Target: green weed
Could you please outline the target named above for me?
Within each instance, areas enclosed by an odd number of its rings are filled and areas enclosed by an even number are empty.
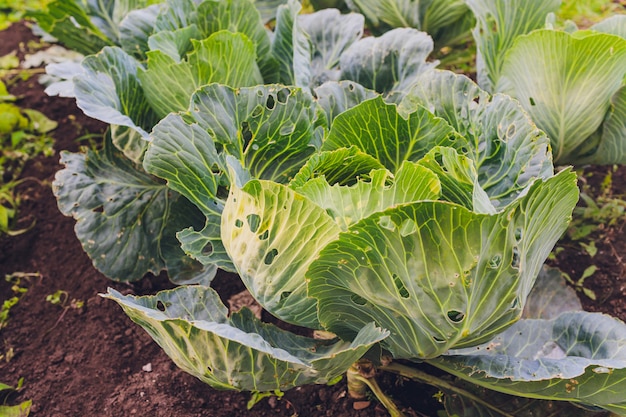
[[[15,191],[17,186],[27,179],[19,179],[27,161],[40,155],[49,156],[54,155],[53,140],[48,133],[57,127],[57,123],[49,119],[39,111],[28,109],[22,109],[12,102],[18,99],[9,93],[4,83],[0,80],[0,234],[14,235],[25,232],[28,228],[16,230],[13,223],[16,218],[21,196]],[[0,68],[4,67],[0,61]]]
[[[15,392],[19,392],[23,387],[24,379],[20,378],[16,386],[14,387],[10,385],[0,382],[0,417],[26,417],[30,414],[30,410],[32,405],[32,400],[28,400],[14,406],[7,405],[10,396]]]
[[[615,195],[613,192],[613,174],[617,167],[613,167],[605,176],[600,184],[599,189],[596,190],[591,187],[584,176],[578,175],[582,183],[582,189],[580,194],[580,198],[583,204],[574,209],[573,219],[568,230],[568,236],[571,240],[582,242],[581,245],[592,257],[595,254],[594,249],[595,245],[594,241],[602,231],[617,224],[626,218],[625,210],[626,204],[621,195]]]
[[[24,15],[27,10],[32,9],[42,10],[51,0],[0,0],[0,30],[3,30],[11,26],[11,24],[22,20]]]
[[[589,298],[593,300],[597,299],[595,292],[593,290],[584,287],[584,280],[592,276],[597,271],[597,267],[595,265],[591,265],[583,271],[581,277],[575,280],[568,274],[562,271],[561,272],[564,278],[573,286],[575,290],[583,293]]]
[[[62,290],[58,290],[53,293],[46,296],[46,301],[54,305],[59,305],[67,309],[69,308],[78,309],[82,308],[84,305],[84,301],[76,299],[71,300],[68,307],[67,302],[69,299],[69,295],[67,291]]]
[[[21,298],[28,290],[24,282],[29,283],[32,278],[41,278],[41,274],[37,273],[33,273],[15,272],[15,273],[6,275],[5,280],[13,285],[11,286],[12,296],[3,302],[0,308],[0,329],[4,328],[8,323],[10,310],[18,303]]]
[[[605,0],[564,0],[557,15],[558,19],[565,21],[569,20],[574,22],[580,27],[585,28],[616,13],[625,13],[626,9],[625,5]]]

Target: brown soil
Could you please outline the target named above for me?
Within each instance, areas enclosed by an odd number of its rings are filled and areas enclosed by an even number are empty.
[[[386,411],[374,401],[363,410],[356,410],[353,403],[346,395],[345,380],[334,386],[309,386],[288,391],[282,399],[264,399],[250,411],[246,409],[249,394],[217,391],[179,370],[142,329],[132,323],[116,304],[98,297],[110,286],[125,293],[148,294],[169,286],[165,277],[147,277],[133,285],[113,283],[95,270],[74,235],[74,221],[60,214],[49,185],[58,169],[58,153],[62,150],[78,151],[80,146],[75,139],[89,132],[102,132],[104,126],[82,115],[72,100],[47,97],[34,78],[15,85],[10,92],[21,97],[19,105],[41,111],[60,124],[54,133],[56,156],[48,158],[40,157],[28,163],[23,176],[37,178],[42,182],[28,181],[19,188],[23,196],[18,226],[28,226],[35,219],[35,227],[20,236],[0,238],[0,277],[16,273],[32,273],[37,275],[20,281],[27,291],[11,311],[9,324],[0,331],[0,382],[16,384],[19,378],[24,377],[24,388],[10,403],[33,399],[32,415],[53,417],[102,416],[106,417],[135,416],[189,417],[195,416],[386,416]],[[578,277],[587,266],[594,263],[600,269],[584,283],[598,295],[598,302],[582,297],[586,309],[606,312],[626,320],[626,283],[625,264],[621,257],[626,251],[622,221],[600,231],[596,244],[600,250],[595,257],[582,256],[578,250],[564,250],[557,260],[572,277]],[[432,400],[433,390],[395,377],[382,377],[383,389],[393,396],[409,416],[435,415],[437,404]],[[0,33],[0,56],[19,48],[19,43],[33,38],[28,28],[20,23]],[[221,274],[213,285],[226,297],[241,290],[243,284],[235,277]],[[622,168],[614,175],[615,193],[626,193],[626,169]],[[45,297],[59,290],[66,291],[68,299],[64,306],[48,303]],[[13,295],[10,283],[0,278],[0,304]],[[71,308],[71,300],[85,301],[83,308]],[[151,363],[151,373],[141,369]]]

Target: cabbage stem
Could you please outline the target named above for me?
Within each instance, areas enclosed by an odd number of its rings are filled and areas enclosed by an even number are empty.
[[[514,417],[514,416],[485,401],[477,396],[444,380],[414,368],[393,362],[382,366],[378,369],[388,372],[391,372],[413,380],[431,385],[438,388],[448,390],[465,397],[493,411],[498,413],[504,417]]]
[[[405,417],[405,415],[401,412],[393,401],[382,391],[375,378],[375,367],[368,361],[359,361],[352,365],[347,372],[347,376],[348,392],[351,397],[355,399],[362,399],[366,397],[368,388],[387,409],[391,417]]]

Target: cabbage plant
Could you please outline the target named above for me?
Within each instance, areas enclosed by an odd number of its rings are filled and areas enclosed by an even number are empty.
[[[180,1],[156,0],[54,0],[47,5],[45,10],[33,10],[28,12],[28,17],[35,19],[42,30],[51,35],[67,47],[86,55],[96,53],[106,46],[120,46],[126,51],[139,57],[145,57],[144,53],[148,48],[148,38],[156,31],[157,18],[165,8],[178,6],[178,11],[170,22],[191,19],[199,0]],[[275,18],[277,8],[287,2],[287,0],[251,0],[261,15],[264,24]]]
[[[137,297],[110,290],[106,296],[118,302],[133,321],[143,326],[181,368],[216,388],[268,392],[285,390],[301,384],[334,382],[347,370],[352,383],[367,383],[390,406],[393,415],[401,415],[372,382],[357,372],[367,366],[362,354],[376,344],[386,357],[379,369],[433,382],[476,401],[467,389],[452,386],[396,360],[430,363],[462,378],[505,393],[554,400],[573,401],[619,411],[622,401],[610,386],[621,383],[625,355],[617,341],[626,328],[617,321],[588,313],[564,313],[555,318],[519,320],[536,278],[552,247],[566,228],[578,196],[575,174],[568,169],[554,175],[547,136],[535,126],[517,103],[506,95],[489,95],[465,77],[434,70],[423,74],[398,105],[386,102],[383,97],[352,83],[328,83],[317,89],[318,99],[305,107],[334,122],[320,144],[302,161],[295,138],[278,146],[282,131],[292,133],[301,125],[286,118],[290,100],[305,92],[296,88],[275,91],[272,101],[257,87],[236,89],[211,84],[195,94],[189,115],[170,115],[156,127],[144,162],[210,218],[220,205],[220,246],[253,297],[270,313],[285,322],[333,334],[331,341],[296,336],[259,321],[246,309],[229,315],[212,288],[188,285],[152,296]],[[194,237],[185,248],[201,262],[212,263],[217,240],[210,240],[211,230],[187,230]],[[545,386],[564,386],[577,378],[585,382],[585,396],[554,388],[538,394]],[[216,150],[232,146],[241,150],[220,158]],[[229,183],[228,198],[220,194],[220,179]],[[530,329],[537,329],[542,337],[529,341]],[[581,346],[598,343],[595,354]],[[242,136],[250,138],[240,149]],[[494,407],[479,401],[479,407]]]
[[[133,0],[129,1],[113,0],[98,1],[94,0],[56,0],[51,2],[46,6],[46,10],[34,10],[29,12],[28,16],[36,20],[41,29],[53,36],[68,48],[86,55],[96,53],[105,46],[122,45],[132,50],[137,43],[147,39],[159,9],[160,0]]]
[[[346,2],[349,8],[363,14],[373,30],[383,32],[391,28],[410,27],[429,33],[440,47],[449,44],[454,44],[466,38],[474,21],[473,16],[464,1],[460,0],[347,0]]]
[[[478,47],[478,78],[483,88],[508,94],[517,99],[535,122],[551,139],[555,162],[562,164],[622,164],[626,162],[626,114],[624,104],[626,65],[626,16],[620,15],[611,17],[584,30],[570,28],[570,32],[553,29],[553,23],[544,28],[548,13],[555,11],[561,2],[540,2],[488,0],[473,0],[468,2],[477,17],[478,23],[474,33]]]

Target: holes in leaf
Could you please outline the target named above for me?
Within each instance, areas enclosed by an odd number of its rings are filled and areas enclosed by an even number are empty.
[[[275,108],[276,102],[274,96],[270,94],[271,95],[268,95],[266,102],[266,108],[270,110],[272,110]]]
[[[290,90],[286,88],[284,88],[277,92],[277,101],[282,104],[285,104],[287,101],[290,94]]]
[[[417,225],[415,221],[411,219],[405,219],[401,225],[399,230],[401,235],[401,236],[405,237],[413,234],[417,232]]]
[[[518,269],[520,265],[520,257],[519,250],[517,246],[514,246],[512,252],[512,257],[511,266],[516,269]]]
[[[246,217],[246,219],[251,232],[255,234],[258,230],[261,222],[260,216],[256,214],[251,214]]]
[[[511,306],[511,309],[519,309],[521,305],[519,298],[515,298]]]
[[[95,208],[92,210],[96,213],[103,213],[104,209],[103,211],[103,206],[99,206]]]
[[[392,220],[390,216],[381,216],[378,221],[379,226],[386,229],[391,231],[395,231],[395,225]]]
[[[393,275],[393,281],[396,288],[398,292],[401,297],[406,299],[409,298],[409,293],[400,277],[398,275],[394,274]]]
[[[535,106],[536,104],[533,98],[531,97],[529,98],[530,104],[531,106]]]
[[[348,86],[348,90],[350,91],[354,91],[355,87],[353,83],[349,83]]]
[[[266,231],[259,235],[259,239],[262,240],[267,240],[269,236],[269,230],[266,230]]]
[[[515,240],[518,242],[520,242],[522,238],[523,234],[522,230],[521,228],[517,228],[515,231]]]
[[[513,137],[516,131],[516,127],[515,124],[511,124],[508,128],[506,132],[506,137],[509,138]]]
[[[282,302],[288,298],[291,294],[293,292],[284,291],[286,292],[282,292],[280,296],[280,302]]]
[[[247,146],[252,139],[253,135],[250,129],[249,124],[248,122],[244,121],[241,125],[241,135],[244,142],[244,148],[247,147]]]
[[[440,343],[445,343],[445,340],[444,339],[433,336],[433,340],[437,343],[442,344]]]
[[[263,108],[261,105],[257,105],[254,109],[251,114],[251,118],[257,118],[261,116],[263,112]]]
[[[488,264],[488,267],[492,269],[496,269],[500,267],[502,259],[501,255],[497,254],[492,257]]]
[[[209,256],[213,253],[214,249],[212,243],[209,242],[203,247],[201,253],[205,256]]]
[[[295,124],[288,121],[285,121],[281,126],[279,132],[280,136],[288,136],[294,133],[296,126]]]
[[[236,219],[235,222],[235,227],[240,228],[243,226],[243,221],[239,219]]]
[[[459,323],[460,322],[464,319],[465,315],[463,312],[458,311],[454,310],[447,311],[447,315],[450,320],[455,323]]]
[[[360,296],[356,294],[352,294],[350,297],[351,301],[355,304],[362,306],[366,304],[367,302],[367,300]]]
[[[161,300],[157,301],[156,307],[159,311],[164,312],[165,312],[166,308],[165,304],[161,301],[159,301]]]
[[[278,250],[274,248],[267,253],[265,257],[264,262],[267,265],[271,265],[278,254]]]

